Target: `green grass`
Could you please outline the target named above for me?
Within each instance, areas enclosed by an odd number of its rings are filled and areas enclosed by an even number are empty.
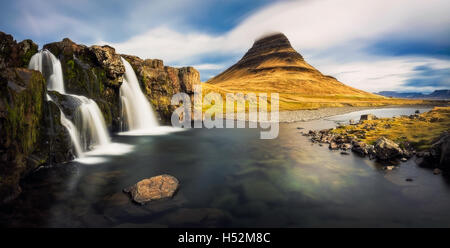
[[[419,115],[419,118],[411,119],[408,117],[386,118],[382,118],[375,120],[368,120],[356,125],[348,125],[339,127],[332,131],[337,134],[347,134],[353,136],[366,143],[373,144],[376,139],[383,136],[396,142],[399,143],[406,141],[410,143],[418,150],[423,150],[429,148],[434,140],[440,136],[445,131],[450,131],[450,107],[435,107],[433,110]]]

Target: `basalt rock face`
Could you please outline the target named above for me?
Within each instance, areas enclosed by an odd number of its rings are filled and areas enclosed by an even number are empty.
[[[70,148],[70,138],[64,128],[60,125],[59,118],[59,111],[56,106],[53,106],[45,100],[46,83],[41,73],[23,68],[7,68],[0,71],[0,128],[1,132],[0,141],[0,203],[6,202],[16,197],[20,192],[19,180],[28,173],[44,163],[61,162],[71,159]],[[50,154],[50,148],[53,144],[55,148]],[[48,115],[45,113],[53,113]]]
[[[17,43],[12,36],[4,33],[0,31],[0,70],[9,67],[27,67],[29,62],[31,58],[38,50],[38,46],[32,41],[28,39]]]
[[[196,84],[200,84],[200,74],[195,68],[191,67],[175,68],[164,65],[162,60],[152,59],[143,60],[136,56],[122,55],[132,66],[137,76],[143,90],[153,107],[158,113],[162,121],[166,122],[170,121],[171,115],[176,107],[177,106],[171,105],[171,99],[174,94],[183,92],[193,96],[193,86]]]
[[[55,91],[48,91],[48,94],[52,99],[57,106],[59,106],[60,110],[65,114],[66,118],[67,118],[73,122],[74,122],[74,118],[76,113],[77,108],[82,104],[81,100],[75,97],[70,95],[60,94],[59,92]]]
[[[63,72],[65,88],[67,93],[73,94],[82,95],[95,100],[102,112],[108,127],[111,131],[120,131],[121,118],[119,89],[123,81],[123,77],[125,69],[120,59],[120,55],[115,52],[115,49],[109,46],[95,46],[89,47],[77,44],[67,38],[59,42],[51,43],[44,46],[44,49],[48,49],[51,52],[60,60]]]

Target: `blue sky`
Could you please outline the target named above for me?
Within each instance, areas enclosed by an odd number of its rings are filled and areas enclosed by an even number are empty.
[[[4,2],[0,11],[0,31],[12,34],[18,41],[29,38],[41,45],[68,37],[76,42],[89,45],[98,44],[110,44],[120,52],[139,56],[143,58],[162,58],[166,65],[178,66],[193,65],[200,71],[203,81],[227,68],[238,60],[258,37],[270,32],[281,31],[287,35],[295,49],[301,53],[308,62],[326,74],[334,76],[346,84],[372,92],[388,90],[429,92],[436,89],[450,88],[450,16],[447,12],[450,8],[450,0],[311,0],[285,1],[251,0],[247,1],[229,0],[196,0],[188,1],[174,0],[136,1],[111,0],[107,1],[77,0],[19,0]]]

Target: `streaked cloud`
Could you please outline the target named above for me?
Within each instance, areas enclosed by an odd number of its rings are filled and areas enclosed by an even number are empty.
[[[40,41],[53,41],[68,36],[76,41],[89,44],[100,43],[113,45],[120,52],[139,56],[143,58],[159,58],[169,65],[198,65],[203,81],[218,73],[239,59],[258,37],[279,30],[287,35],[295,49],[301,53],[307,61],[326,74],[333,75],[343,82],[355,87],[369,91],[394,90],[426,90],[450,87],[445,79],[450,59],[450,16],[447,12],[450,7],[450,0],[351,0],[255,1],[178,1],[168,1],[158,0],[149,2],[113,0],[107,4],[84,0],[80,1],[19,0],[11,11],[19,11],[21,19],[5,13],[4,23],[8,23],[17,18],[13,23],[20,34],[27,32]],[[426,66],[426,72],[416,70]],[[424,72],[435,76],[425,76]],[[9,10],[8,4],[4,9]]]

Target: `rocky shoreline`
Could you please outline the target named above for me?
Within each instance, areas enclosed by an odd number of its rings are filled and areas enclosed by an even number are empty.
[[[312,143],[327,144],[330,150],[342,150],[341,154],[348,155],[349,150],[364,157],[367,156],[371,159],[375,159],[385,164],[387,169],[393,169],[392,165],[397,165],[401,162],[405,162],[412,157],[416,158],[416,162],[422,166],[434,168],[434,173],[439,175],[441,170],[450,170],[450,132],[447,130],[442,132],[440,136],[432,141],[430,147],[426,149],[421,149],[417,147],[411,142],[407,140],[400,142],[396,142],[381,135],[373,142],[363,141],[369,131],[377,132],[377,124],[369,121],[378,119],[377,116],[370,115],[362,115],[358,123],[352,123],[346,126],[341,126],[334,128],[319,130],[310,130],[302,135],[310,137]],[[410,121],[419,120],[433,122],[440,122],[444,120],[433,117],[427,120],[427,115],[413,114],[407,117]],[[351,127],[357,125],[363,126],[362,130],[360,129],[352,129]],[[382,128],[390,128],[389,124],[385,124]],[[394,120],[395,118],[383,118],[386,120]],[[335,131],[340,128],[339,132]]]

